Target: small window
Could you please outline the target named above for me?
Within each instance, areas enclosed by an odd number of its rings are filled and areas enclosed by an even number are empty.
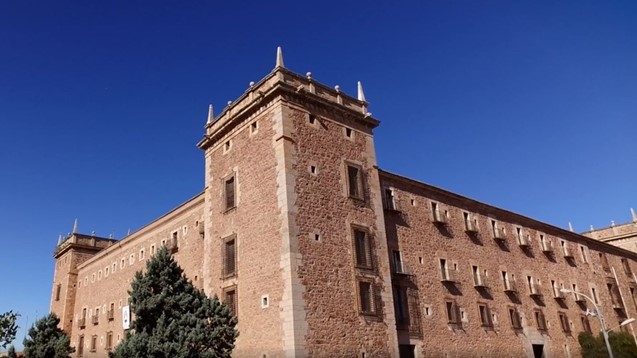
[[[135,260],[135,254],[130,254],[129,259],[129,265],[130,265],[134,264]]]
[[[602,268],[605,272],[610,272],[610,267],[608,262],[607,257],[605,253],[599,253],[600,260]]]
[[[388,210],[393,211],[391,210],[396,210],[395,201],[394,190],[390,188],[385,188],[385,192],[384,194],[385,200],[384,205],[385,203],[385,209]]]
[[[98,272],[97,279],[100,280],[102,279],[102,270],[98,270]]]
[[[308,120],[309,124],[314,125],[316,124],[316,117],[314,115],[310,114],[308,118]]]
[[[236,252],[236,243],[235,236],[230,237],[224,240],[224,257],[223,268],[224,266],[223,276],[225,277],[236,276],[236,261],[237,257]]]
[[[229,210],[236,207],[236,193],[235,176],[233,175],[224,180],[224,190],[225,206],[225,210]]]
[[[519,313],[517,309],[513,307],[509,308],[509,314],[511,326],[514,329],[522,329],[521,318]]]
[[[362,168],[359,166],[351,164],[347,164],[347,175],[348,193],[349,197],[362,200],[363,198],[363,187],[362,172]]]
[[[143,249],[141,249],[139,253],[139,259],[140,261],[145,259],[145,250]]]
[[[586,252],[586,250],[584,246],[580,245],[579,248],[580,248],[580,252],[583,264],[584,263],[588,263],[588,258]]]
[[[261,308],[268,308],[269,306],[269,295],[263,295],[261,298]]]
[[[630,276],[632,276],[632,270],[627,259],[625,258],[621,258],[621,262],[625,273]]]
[[[451,300],[447,300],[446,302],[445,300],[446,312],[448,324],[456,326],[461,324],[461,317],[460,310],[456,302]]]
[[[489,328],[493,328],[493,324],[491,314],[489,308],[486,304],[480,304],[478,305],[480,318],[482,327]]]
[[[84,282],[84,286],[87,286],[88,284],[88,277],[85,277]]]
[[[56,289],[55,297],[55,301],[59,301],[60,299],[61,293],[61,289],[62,285],[61,284],[57,284]]]
[[[117,264],[114,262],[112,265],[111,273],[113,273],[113,275],[116,271]]]
[[[258,122],[256,121],[254,122],[252,122],[250,126],[250,132],[251,134],[255,134],[258,130]]]
[[[77,349],[78,357],[82,357],[83,356],[84,344],[84,336],[82,335],[80,335],[78,341]]]
[[[588,333],[592,333],[592,331],[588,317],[585,315],[581,315],[580,318],[582,326],[582,329],[583,331]]]
[[[395,274],[396,273],[405,273],[403,262],[400,251],[396,250],[392,250],[392,262]]]
[[[236,317],[238,317],[237,295],[236,285],[225,290],[224,291],[224,299],[223,301],[226,306],[228,306],[232,314]]]
[[[125,266],[125,258],[122,258],[120,264],[120,269],[123,269]]]
[[[356,261],[356,266],[361,268],[372,269],[373,267],[372,257],[371,242],[370,238],[367,232],[358,228],[353,228],[353,234],[355,247]]]
[[[353,139],[353,130],[350,128],[345,127],[344,129],[345,137],[349,139]]]
[[[477,220],[471,217],[473,216],[468,212],[463,212],[464,223],[465,227],[465,231],[468,233],[475,233],[478,231],[477,228]]]
[[[97,335],[93,335],[91,338],[90,350],[91,352],[95,352],[96,351],[97,341]]]
[[[152,245],[151,245],[150,249],[151,255],[154,255],[156,250],[156,248],[154,244]]]
[[[515,282],[515,278],[513,274],[509,274],[508,272],[504,271],[501,272],[503,284],[505,292],[517,292],[517,290]]]
[[[541,331],[545,331],[547,330],[547,326],[544,314],[541,310],[535,310],[534,313],[535,318],[537,326],[537,329]]]
[[[108,331],[106,337],[106,350],[110,351],[113,347],[113,333],[112,331]]]
[[[224,153],[227,153],[231,148],[231,143],[233,143],[229,140],[224,143]]]
[[[92,283],[95,282],[96,278],[96,274],[94,272],[91,276],[91,281]]]
[[[110,267],[106,266],[108,267],[105,267],[104,272],[104,277],[108,277],[108,276],[110,272]]]
[[[318,173],[318,169],[316,165],[310,165],[308,169],[308,172],[313,175],[317,175]]]
[[[558,313],[562,330],[566,333],[570,333],[571,331],[570,324],[567,316],[566,313],[562,312],[560,312]]]
[[[359,293],[359,302],[360,312],[363,314],[376,314],[376,304],[375,296],[374,287],[373,283],[366,281],[359,281],[358,287]]]
[[[592,297],[594,301],[595,304],[599,304],[599,302],[596,289],[593,287],[591,287],[591,291]]]

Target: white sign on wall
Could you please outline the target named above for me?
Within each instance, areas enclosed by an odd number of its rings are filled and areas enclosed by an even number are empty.
[[[126,330],[130,329],[130,306],[128,305],[122,307],[122,321],[123,329]]]

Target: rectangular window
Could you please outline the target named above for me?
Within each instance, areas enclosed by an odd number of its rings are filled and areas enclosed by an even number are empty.
[[[385,203],[385,209],[388,210],[393,211],[391,210],[396,210],[394,193],[393,189],[389,188],[385,188],[385,200],[384,205]]]
[[[592,297],[594,301],[595,304],[599,304],[599,302],[596,289],[593,287],[592,286],[591,291]]]
[[[82,335],[80,335],[78,340],[78,344],[77,349],[78,357],[82,357],[83,356],[84,342],[84,336]]]
[[[573,254],[571,252],[569,243],[563,240],[560,241],[562,248],[563,254],[565,258],[573,258]]]
[[[375,293],[374,286],[372,282],[364,281],[358,281],[359,300],[359,304],[360,312],[363,314],[373,315],[376,314],[376,306]]]
[[[111,321],[114,319],[114,303],[110,303],[110,307],[107,313],[107,318],[110,322]]]
[[[463,212],[464,221],[465,227],[465,231],[469,233],[475,233],[478,231],[477,228],[477,221],[471,217],[473,216],[468,213],[469,212]]]
[[[540,310],[535,310],[534,313],[535,318],[538,330],[543,331],[547,330],[547,327],[545,317],[542,311]]]
[[[406,289],[396,285],[393,288],[395,311],[397,325],[404,329],[409,323],[408,307],[407,302],[406,293]]]
[[[586,252],[585,247],[580,245],[579,247],[580,249],[581,256],[583,263],[588,263],[588,258]]]
[[[139,259],[140,261],[145,259],[145,250],[143,249],[141,249],[139,253]]]
[[[515,280],[513,274],[510,274],[505,271],[502,271],[502,277],[504,289],[505,292],[517,292],[517,289],[515,284]]]
[[[237,257],[236,252],[236,243],[235,236],[230,237],[226,239],[225,238],[223,247],[224,253],[224,269],[223,273],[224,277],[228,277],[236,275],[236,261]]]
[[[485,304],[480,304],[478,305],[479,309],[479,313],[482,327],[489,328],[493,328],[493,324],[490,311],[488,306]]]
[[[400,251],[396,250],[392,251],[392,261],[395,274],[396,273],[405,273],[404,266],[401,255]]]
[[[451,300],[447,300],[446,302],[445,300],[446,313],[448,321],[448,324],[453,325],[460,325],[461,323],[460,310],[456,302]]]
[[[95,352],[96,351],[97,341],[97,335],[93,335],[91,338],[90,350],[91,352]]]
[[[357,228],[354,228],[353,231],[356,259],[356,266],[361,268],[372,269],[373,267],[372,257],[371,242],[369,235],[367,232]]]
[[[61,286],[62,286],[61,284],[57,284],[56,287],[55,301],[59,301],[60,300],[61,292]]]
[[[446,282],[456,282],[455,271],[455,270],[451,264],[447,259],[439,259],[439,266],[441,277],[441,281]]]
[[[626,258],[622,258],[621,261],[624,271],[628,276],[632,276],[632,271],[628,261]]]
[[[233,175],[224,180],[224,190],[225,206],[225,210],[229,210],[236,207],[236,196],[235,176]]]
[[[224,292],[224,297],[223,301],[230,309],[232,313],[235,317],[238,317],[237,295],[237,293],[236,286],[235,286],[225,289]]]
[[[527,276],[528,287],[529,289],[529,294],[532,296],[539,296],[541,295],[539,281],[534,278],[531,276]]]
[[[473,282],[474,280],[474,287],[488,287],[487,282],[487,270],[482,270],[477,266],[472,266]]]
[[[447,222],[447,212],[446,210],[442,210],[439,204],[435,202],[431,202],[432,216],[432,220],[434,223],[441,224],[446,224]]]
[[[347,175],[348,193],[349,197],[357,199],[363,199],[363,191],[362,168],[359,166],[351,164],[347,164]]]
[[[582,315],[580,316],[582,325],[582,330],[585,332],[592,333],[592,331],[588,317],[584,315]]]
[[[570,333],[571,331],[570,324],[567,316],[566,313],[562,312],[560,312],[558,313],[562,330],[566,333]]]
[[[504,227],[500,225],[497,221],[493,220],[491,220],[492,229],[493,233],[493,238],[496,239],[500,240],[504,240],[506,239]]]
[[[106,335],[106,350],[110,351],[112,349],[113,339],[113,333],[109,331]]]
[[[605,272],[610,272],[610,267],[608,262],[607,257],[605,253],[599,253],[600,260],[602,268]]]
[[[522,329],[521,318],[519,313],[517,309],[511,307],[510,309],[509,307],[509,316],[511,325],[513,329]]]

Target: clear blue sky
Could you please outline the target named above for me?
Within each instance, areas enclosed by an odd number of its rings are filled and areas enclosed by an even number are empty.
[[[20,324],[48,312],[53,270],[52,253],[59,233],[69,233],[77,216],[80,231],[120,238],[203,190],[203,155],[194,145],[201,138],[209,102],[219,109],[273,69],[276,46],[283,45],[286,67],[301,74],[310,70],[317,80],[355,95],[357,79],[363,82],[372,113],[383,122],[376,132],[376,148],[380,167],[565,228],[570,220],[580,230],[629,220],[629,207],[637,207],[637,146],[637,1],[517,1],[434,0],[406,2],[377,2],[321,1],[309,7],[305,2],[243,2],[197,1],[182,2],[100,1],[0,1],[0,222],[2,289],[0,295],[0,311],[14,309],[23,314]]]

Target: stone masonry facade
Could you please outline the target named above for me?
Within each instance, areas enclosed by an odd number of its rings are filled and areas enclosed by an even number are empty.
[[[285,68],[279,51],[275,69],[214,117],[211,107],[203,138],[198,144],[206,158],[204,191],[120,241],[73,232],[56,247],[51,310],[61,317],[60,326],[70,335],[77,357],[104,357],[125,337],[125,320],[135,319],[126,312],[130,282],[162,244],[168,247],[192,284],[227,303],[238,317],[239,336],[233,355],[237,357],[575,357],[579,355],[578,332],[600,330],[600,322],[590,314],[596,304],[611,329],[629,317],[637,317],[636,253],[501,209],[380,169],[375,158],[374,129],[381,123],[370,115],[361,85],[355,98],[316,82],[309,73],[304,77]],[[631,324],[620,328],[632,331]]]

